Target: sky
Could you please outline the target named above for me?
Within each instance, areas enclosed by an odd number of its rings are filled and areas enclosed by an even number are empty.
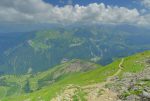
[[[58,24],[62,25],[79,24],[90,24],[128,24],[138,26],[149,26],[150,24],[150,0],[0,0],[0,24],[6,23],[17,24],[15,23],[26,24],[41,24],[39,23],[45,24],[43,23],[50,24]]]
[[[62,6],[69,4],[76,5],[74,4],[84,5],[85,6],[91,3],[104,3],[108,5],[113,5],[124,6],[128,6],[132,3],[132,5],[136,6],[135,5],[137,4],[133,2],[133,1],[137,1],[138,0],[134,0],[131,2],[131,0],[44,0],[45,2],[52,3],[50,4],[57,6],[55,5]]]

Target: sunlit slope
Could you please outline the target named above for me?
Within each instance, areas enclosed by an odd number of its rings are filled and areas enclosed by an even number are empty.
[[[78,72],[68,73],[64,75],[61,76],[52,83],[48,84],[49,83],[44,84],[42,83],[42,85],[39,90],[37,90],[27,94],[25,93],[19,96],[19,97],[14,95],[14,96],[2,99],[5,101],[9,101],[10,99],[13,101],[22,101],[27,100],[36,101],[45,100],[43,101],[48,101],[57,95],[57,93],[58,93],[66,87],[71,84],[72,85],[84,86],[87,85],[98,83],[105,81],[108,77],[113,76],[119,69],[119,65],[121,61],[121,59],[118,60],[104,67],[98,66],[100,68],[97,68],[93,70],[82,72]],[[131,56],[124,58],[124,60],[122,64],[124,68],[121,71],[118,75],[120,76],[118,77],[123,77],[123,74],[128,72],[131,73],[137,73],[141,71],[146,68],[147,68],[147,60],[150,59],[150,51],[146,51],[146,52],[141,53]],[[42,82],[47,82],[47,80],[51,80],[50,75],[48,77],[47,74],[48,72],[52,72],[53,70],[49,71],[37,74],[36,77],[32,78],[29,78],[30,83],[31,82],[36,81],[37,78],[42,78],[39,80],[43,80]],[[63,65],[65,65],[64,63]]]
[[[21,94],[25,93],[29,93],[40,90],[41,89],[46,86],[52,85],[54,83],[58,81],[59,81],[65,77],[66,77],[75,73],[81,73],[89,71],[102,66],[100,66],[100,65],[85,61],[79,60],[80,59],[75,59],[68,62],[62,63],[62,64],[55,67],[44,72],[40,72],[34,75],[29,73],[25,75],[9,75],[1,76],[0,80],[0,97],[1,99],[9,96],[19,96]]]

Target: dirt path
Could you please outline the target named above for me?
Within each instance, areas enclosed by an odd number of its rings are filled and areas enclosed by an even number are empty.
[[[123,68],[122,65],[124,61],[124,59],[122,59],[118,66],[119,66],[119,68],[117,72],[113,75],[109,77],[108,77],[106,81],[102,83],[91,85],[84,87],[84,88],[89,90],[86,92],[88,92],[87,101],[117,101],[117,94],[114,92],[104,87],[105,85],[114,82],[111,80],[121,72]]]
[[[86,97],[87,101],[117,101],[117,94],[114,92],[106,88],[105,89],[105,85],[114,82],[111,80],[121,72],[123,68],[122,64],[124,63],[124,59],[122,59],[118,66],[119,66],[119,68],[117,72],[113,75],[109,77],[108,77],[106,81],[101,83],[90,85],[82,87],[81,87],[83,90],[87,95]],[[74,96],[74,92],[76,91],[76,88],[73,88],[69,89],[64,90],[64,92],[59,95],[56,95],[58,96],[50,101],[73,101],[72,97]]]
[[[120,74],[123,68],[123,66],[122,66],[124,62],[124,57],[119,64],[118,66],[119,68],[117,72],[113,75],[107,78],[106,83],[112,82],[110,81],[116,76]]]
[[[119,69],[113,76],[113,77],[116,76],[122,71],[123,67],[124,66],[122,66],[124,62],[124,58],[123,58],[120,63],[119,65]]]
[[[113,75],[108,77],[106,81],[104,82],[92,85],[89,85],[82,88],[86,88],[85,89],[87,88],[96,87],[102,87],[107,84],[113,82],[112,79],[119,74],[122,70],[123,69],[122,64],[124,63],[124,59],[122,59],[118,66],[119,68],[117,72]]]

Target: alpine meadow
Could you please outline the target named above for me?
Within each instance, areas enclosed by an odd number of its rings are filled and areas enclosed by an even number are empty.
[[[150,101],[150,0],[0,0],[0,101]]]

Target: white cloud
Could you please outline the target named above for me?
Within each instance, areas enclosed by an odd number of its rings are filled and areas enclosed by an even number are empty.
[[[145,7],[150,8],[150,0],[142,0],[142,3]]]
[[[123,23],[134,24],[139,24],[143,25],[148,23],[149,15],[141,16],[140,12],[136,9],[127,9],[129,8],[114,6],[116,7],[108,6],[104,5],[103,3],[99,4],[96,3],[90,4],[86,6],[75,5],[75,6],[68,5],[63,7],[53,6],[50,4],[43,2],[45,1],[39,0],[0,0],[0,22],[5,22],[24,23],[56,23],[63,24],[82,23],[95,23],[102,24],[100,23],[109,24],[119,24]]]

